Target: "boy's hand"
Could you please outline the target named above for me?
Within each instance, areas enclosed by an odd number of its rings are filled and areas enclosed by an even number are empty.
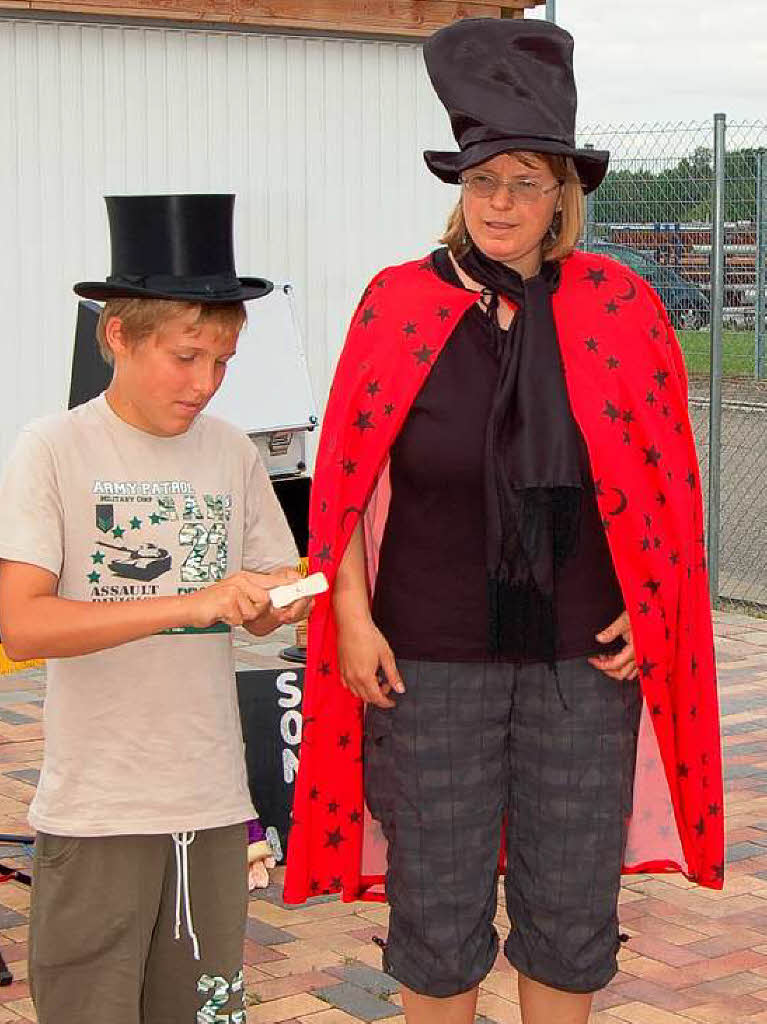
[[[196,628],[205,628],[217,622],[223,622],[231,626],[238,626],[267,614],[271,606],[267,588],[274,585],[272,575],[245,571],[241,571],[188,596],[187,601],[188,624]]]
[[[241,624],[252,634],[258,636],[266,635],[282,625],[296,623],[305,619],[310,613],[314,604],[312,599],[305,598],[293,602],[289,605],[280,609],[276,609],[270,604],[261,614]],[[266,574],[259,574],[260,578],[265,580],[268,589],[281,585],[293,582],[301,578],[301,574],[294,569],[285,568]]]

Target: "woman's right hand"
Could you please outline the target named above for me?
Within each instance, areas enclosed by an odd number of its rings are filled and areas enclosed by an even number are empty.
[[[393,690],[400,694],[405,692],[405,687],[397,669],[393,652],[382,634],[369,616],[356,617],[338,622],[338,651],[341,680],[346,687],[365,702],[384,708],[391,708],[396,705],[388,696]]]

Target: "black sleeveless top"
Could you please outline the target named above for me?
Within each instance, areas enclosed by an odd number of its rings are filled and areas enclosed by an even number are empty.
[[[485,312],[476,304],[467,311],[444,347],[415,400],[390,453],[391,502],[382,542],[372,615],[398,658],[446,661],[474,661],[497,660],[488,651],[488,619],[483,472],[485,428],[497,377],[497,361],[490,348],[490,329]],[[585,442],[579,432],[585,481],[580,537],[576,553],[563,567],[556,582],[557,659],[610,652],[623,644],[599,645],[594,636],[621,615],[624,605],[598,509]],[[436,271],[446,282],[463,287],[445,248],[431,255]]]

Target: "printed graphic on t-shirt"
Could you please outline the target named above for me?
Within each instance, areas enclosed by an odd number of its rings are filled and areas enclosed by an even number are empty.
[[[112,602],[191,593],[226,576],[228,561],[228,524],[231,518],[232,499],[229,493],[197,493],[189,481],[125,481],[95,480],[91,491],[95,499],[93,547],[86,575],[92,601]],[[206,628],[176,627],[163,631],[167,633],[204,633],[227,632],[230,628],[222,622]]]

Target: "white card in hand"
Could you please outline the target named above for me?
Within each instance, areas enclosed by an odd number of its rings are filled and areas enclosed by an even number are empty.
[[[302,598],[311,597],[324,592],[328,590],[328,582],[323,572],[316,572],[307,577],[285,585],[280,585],[269,590],[269,594],[272,604],[276,608],[282,608]]]

